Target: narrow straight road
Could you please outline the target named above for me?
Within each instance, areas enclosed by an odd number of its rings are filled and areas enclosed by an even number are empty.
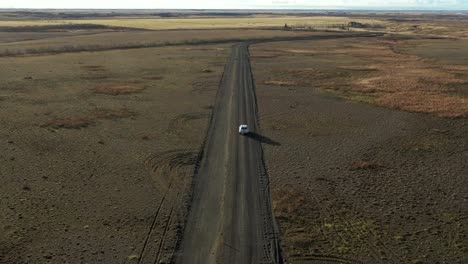
[[[268,180],[263,163],[261,141],[262,137],[258,134],[256,97],[251,71],[247,44],[239,44],[234,46],[220,85],[204,148],[202,160],[197,174],[194,179],[193,199],[186,225],[180,251],[176,256],[176,263],[234,263],[238,264],[249,263],[276,263],[280,262],[276,230],[271,212],[270,197],[268,186]],[[251,134],[247,136],[238,135],[239,124],[248,124]]]

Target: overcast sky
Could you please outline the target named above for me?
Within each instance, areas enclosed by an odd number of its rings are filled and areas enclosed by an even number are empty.
[[[0,0],[0,8],[107,8],[112,9],[133,8],[137,9],[154,8],[154,9],[163,8],[215,9],[228,9],[232,8],[245,9],[260,9],[264,8],[269,9],[281,8],[302,9],[351,9],[355,8],[384,9],[437,9],[468,10],[468,0],[388,0],[384,1],[370,0],[200,0],[196,1],[190,0],[91,0]]]

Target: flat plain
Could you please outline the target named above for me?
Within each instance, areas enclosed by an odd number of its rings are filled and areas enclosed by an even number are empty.
[[[176,47],[39,56],[16,58],[1,58],[2,89],[1,93],[2,147],[1,160],[2,196],[2,214],[0,221],[2,231],[0,251],[1,263],[36,263],[120,262],[137,257],[148,261],[167,258],[164,254],[171,255],[174,248],[176,233],[182,222],[183,207],[177,206],[188,191],[199,146],[202,141],[210,111],[229,47],[219,46]],[[144,247],[149,239],[153,242]]]
[[[466,124],[468,113],[467,36],[465,14],[444,13],[388,12],[239,13],[98,11],[4,11],[0,13],[0,164],[0,234],[0,263],[171,263],[178,253],[193,190],[193,177],[196,173],[223,73],[233,45],[248,42],[258,110],[258,120],[265,165],[270,184],[273,213],[278,223],[284,263],[466,263],[468,259],[468,178],[468,128]],[[372,36],[350,37],[354,33],[372,33]],[[357,27],[347,26],[351,21],[363,24]]]
[[[428,45],[432,40],[400,40],[384,39],[355,39],[288,42],[254,45],[251,50],[259,100],[260,120],[263,134],[279,144],[265,144],[265,158],[271,181],[274,212],[280,224],[285,256],[292,263],[306,263],[318,261],[369,263],[462,263],[467,260],[466,235],[467,169],[466,165],[467,129],[466,73],[461,71],[465,66],[455,62],[449,62],[444,53],[459,52],[459,57],[464,54],[464,45],[438,52],[442,60],[434,59],[434,55],[417,57],[412,54],[423,51],[415,47]],[[450,47],[456,46],[451,39]]]

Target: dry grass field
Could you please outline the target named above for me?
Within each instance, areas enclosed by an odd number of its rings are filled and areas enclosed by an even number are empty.
[[[274,211],[280,225],[285,258],[288,263],[314,263],[319,260],[334,263],[463,263],[468,261],[468,227],[466,204],[468,196],[467,169],[466,165],[468,134],[466,123],[468,113],[467,88],[466,39],[442,40],[389,36],[381,38],[362,38],[339,40],[295,41],[256,44],[250,48],[259,101],[260,121],[263,134],[279,144],[274,145],[264,144],[266,164],[270,174]]]
[[[92,24],[136,28],[156,30],[181,29],[205,29],[228,28],[251,28],[274,27],[281,27],[285,24],[293,26],[301,26],[305,25],[317,28],[322,28],[332,27],[337,24],[346,24],[353,19],[346,17],[318,16],[311,17],[285,16],[265,16],[254,15],[246,17],[222,18],[147,18],[91,19],[85,19],[75,20],[71,19],[63,20],[48,20],[10,21],[0,21],[0,27],[5,26],[39,26],[50,25],[73,24]],[[378,24],[383,22],[375,19],[367,19],[363,18],[356,21],[363,23]]]
[[[198,132],[205,130],[217,87],[230,46],[186,46],[146,49],[7,58],[0,58],[0,95],[0,143],[3,149],[0,160],[0,176],[3,183],[1,188],[0,245],[1,263],[56,263],[105,262],[119,263],[141,258],[152,262],[155,258],[162,261],[173,253],[176,234],[183,220],[182,198],[188,193],[193,168],[204,134]],[[143,248],[146,239],[153,241]]]
[[[419,43],[424,44],[433,41],[425,40],[406,40],[393,37],[389,37],[381,39],[357,39],[344,41],[340,40],[330,40],[303,42],[292,42],[270,43],[254,46],[252,54],[254,58],[263,57],[270,61],[281,62],[278,66],[272,65],[271,77],[263,83],[284,86],[309,85],[338,94],[349,99],[415,112],[433,113],[443,117],[466,117],[468,113],[468,103],[466,99],[466,85],[468,81],[465,71],[468,65],[458,64],[454,65],[436,61],[437,56],[443,57],[447,62],[447,58],[441,50],[438,55],[432,53],[433,58],[411,55],[410,52],[423,53],[421,49],[417,48]],[[459,40],[458,48],[451,43],[453,47],[449,52],[455,57],[464,56],[466,40]],[[282,68],[283,62],[294,63],[296,67]],[[399,51],[404,47],[408,52]],[[304,66],[304,62],[308,62],[308,66]]]

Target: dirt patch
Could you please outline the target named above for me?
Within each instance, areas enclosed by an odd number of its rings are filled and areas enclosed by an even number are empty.
[[[94,120],[92,118],[86,117],[75,116],[75,117],[58,118],[47,122],[40,127],[44,127],[61,128],[70,129],[76,129],[85,128],[93,124],[94,124]]]
[[[432,113],[442,117],[448,117],[453,118],[464,117],[468,115],[468,106],[467,99],[463,97],[450,95],[419,92],[400,92],[396,93],[391,93],[380,96],[376,101],[381,105],[393,108],[416,112]]]

